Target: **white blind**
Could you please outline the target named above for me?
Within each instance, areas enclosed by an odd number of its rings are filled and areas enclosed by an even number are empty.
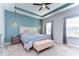
[[[79,16],[75,17],[69,18],[66,19],[66,28],[67,32],[66,30],[67,36],[68,37],[79,37]]]
[[[46,34],[51,35],[51,22],[47,22],[49,23],[46,23]]]

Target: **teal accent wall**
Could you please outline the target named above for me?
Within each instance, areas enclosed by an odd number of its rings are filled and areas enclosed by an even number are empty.
[[[19,14],[15,14],[15,13],[9,11],[5,11],[5,41],[6,43],[11,42],[11,38],[12,36],[16,36],[19,35],[20,31],[19,32],[20,24],[22,26],[33,27],[37,27],[37,28],[42,26],[42,20],[41,20],[27,16]],[[16,26],[13,25],[14,22],[16,22]],[[42,29],[38,30],[38,31],[42,31],[40,30]],[[16,20],[15,18],[16,15]]]

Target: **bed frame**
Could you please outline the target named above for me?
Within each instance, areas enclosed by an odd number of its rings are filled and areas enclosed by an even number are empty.
[[[37,31],[38,33],[37,28],[32,27],[28,27],[20,26],[20,34],[23,34],[25,32],[32,32],[35,33],[33,32],[37,33]],[[29,49],[29,50],[24,47],[24,48],[28,53],[33,47]],[[22,42],[23,47],[24,45],[24,43]],[[21,41],[22,41],[22,40],[21,39]]]
[[[30,27],[20,26],[20,38],[22,33],[23,34],[25,32],[33,32],[37,33],[38,32],[36,27]],[[32,48],[28,50],[24,48],[27,52],[30,52],[28,51],[32,49]],[[24,44],[21,39],[22,45],[23,47],[24,45]]]

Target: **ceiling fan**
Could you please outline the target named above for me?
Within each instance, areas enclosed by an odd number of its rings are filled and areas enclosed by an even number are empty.
[[[43,9],[44,8],[45,8],[49,10],[50,8],[47,6],[52,3],[33,3],[33,5],[41,6],[39,10],[39,11]]]

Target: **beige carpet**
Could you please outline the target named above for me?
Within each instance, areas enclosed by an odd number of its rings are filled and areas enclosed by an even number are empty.
[[[52,48],[46,50],[40,53],[39,56],[79,56],[79,48],[77,48],[69,46],[63,45],[64,44],[55,43],[55,46]],[[37,56],[37,54],[35,50],[34,52],[33,48],[29,53],[26,51],[25,50],[21,44],[18,44],[14,45],[8,45],[6,48],[6,52],[7,54],[5,55],[10,56]]]
[[[5,52],[7,52],[5,48],[5,47],[1,48],[0,49],[0,56],[4,56],[8,54]]]

